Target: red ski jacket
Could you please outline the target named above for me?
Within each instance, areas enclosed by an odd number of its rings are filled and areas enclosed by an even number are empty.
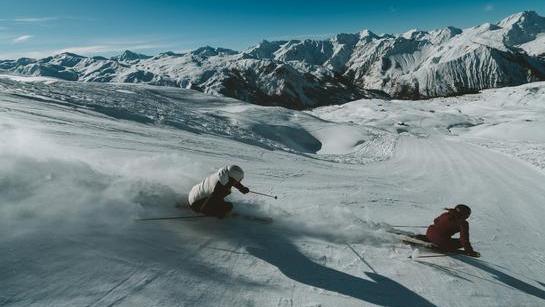
[[[454,250],[463,247],[465,251],[469,252],[474,251],[469,240],[469,223],[463,219],[458,219],[455,215],[448,212],[445,212],[435,219],[433,224],[428,227],[426,235],[429,240],[440,248],[447,250]],[[450,238],[460,231],[460,240]]]

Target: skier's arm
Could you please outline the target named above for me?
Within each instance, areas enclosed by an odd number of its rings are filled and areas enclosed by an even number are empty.
[[[463,221],[460,226],[460,242],[462,246],[467,253],[473,253],[474,251],[470,243],[469,238],[469,224],[467,221]]]
[[[241,193],[246,194],[249,192],[249,188],[246,187],[239,182],[238,181],[234,181],[233,186],[238,189]]]

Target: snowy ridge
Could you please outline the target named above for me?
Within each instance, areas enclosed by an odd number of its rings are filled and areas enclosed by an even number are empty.
[[[136,121],[143,124],[174,128],[200,134],[213,135],[260,147],[269,150],[279,150],[313,156],[322,160],[347,162],[361,164],[388,159],[392,154],[397,134],[382,129],[369,126],[365,127],[348,124],[330,123],[309,114],[279,107],[272,108],[253,105],[233,99],[206,95],[192,90],[159,87],[142,85],[98,83],[89,86],[83,83],[62,81],[49,78],[0,75],[0,90],[7,95],[12,95],[21,99],[39,99],[44,102],[68,106],[98,112],[117,119]],[[373,144],[381,150],[375,150]],[[337,136],[343,135],[342,140]]]
[[[399,35],[377,35],[367,30],[354,34],[339,34],[328,40],[298,40],[263,42],[242,52],[220,48],[204,47],[182,54],[168,52],[152,57],[125,51],[122,55],[108,59],[100,57],[89,58],[67,53],[37,60],[24,58],[0,61],[0,69],[26,75],[53,77],[72,81],[142,83],[199,90],[209,94],[226,96],[262,105],[277,105],[299,110],[324,105],[339,104],[365,97],[388,97],[406,99],[416,99],[464,94],[486,89],[523,84],[545,79],[545,63],[543,41],[545,34],[545,18],[532,11],[516,13],[495,24],[486,24],[463,30],[452,27],[430,31],[412,30]]]

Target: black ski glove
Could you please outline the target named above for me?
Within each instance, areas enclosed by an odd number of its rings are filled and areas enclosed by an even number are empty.
[[[238,190],[242,193],[245,194],[249,193],[250,189],[249,191],[249,188],[246,187],[242,187]]]

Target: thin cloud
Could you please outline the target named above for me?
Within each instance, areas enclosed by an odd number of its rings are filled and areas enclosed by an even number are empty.
[[[158,49],[167,48],[171,46],[169,45],[151,44],[142,43],[138,44],[118,44],[114,45],[104,44],[91,45],[67,47],[67,48],[51,50],[39,50],[18,52],[0,53],[0,60],[11,59],[16,59],[22,57],[36,58],[41,58],[62,53],[73,53],[88,56],[103,54],[112,54],[119,53],[125,50],[131,50],[136,51]]]
[[[486,6],[485,4],[484,11],[489,12],[494,10],[495,8],[496,7],[492,4],[487,4]]]
[[[70,47],[53,51],[54,54],[69,52],[69,53],[84,54],[101,53],[111,51],[111,47],[106,45],[96,45],[92,46],[80,46]]]
[[[303,34],[287,35],[275,36],[267,38],[269,40],[287,40],[296,39],[294,40],[303,39],[314,39],[327,38],[331,37],[335,35],[335,33],[323,33],[321,34]]]
[[[165,47],[165,45],[147,44],[139,44],[137,45],[101,45],[79,46],[75,46],[53,51],[53,54],[63,53],[67,52],[72,53],[87,55],[106,53],[121,51],[128,49],[131,50],[141,50],[156,49]]]
[[[42,24],[54,21],[66,20],[81,21],[97,21],[97,19],[88,17],[63,16],[46,16],[44,17],[21,17],[8,19],[0,18],[0,22],[19,23],[19,24],[23,23],[32,24]]]
[[[16,18],[12,20],[16,22],[27,23],[40,23],[57,20],[60,18],[58,17],[26,17],[22,18]]]
[[[23,43],[27,41],[33,37],[32,35],[24,35],[17,37],[12,40],[12,43],[16,44],[21,43]]]
[[[111,39],[113,40],[100,41],[93,43],[95,44],[70,46],[59,49],[44,49],[22,50],[18,51],[14,50],[10,50],[9,52],[0,52],[0,60],[21,58],[22,57],[26,57],[38,59],[66,52],[78,54],[85,56],[106,55],[108,56],[118,54],[125,50],[129,50],[143,52],[146,50],[151,50],[154,52],[158,50],[174,47],[173,44],[162,41],[130,40]],[[13,36],[11,37],[5,37],[5,39],[13,40]],[[2,38],[0,35],[0,41]]]
[[[28,52],[18,52],[0,53],[0,60],[13,60],[24,57],[29,58],[35,58],[33,59],[46,57],[48,54],[38,51],[32,51]]]

